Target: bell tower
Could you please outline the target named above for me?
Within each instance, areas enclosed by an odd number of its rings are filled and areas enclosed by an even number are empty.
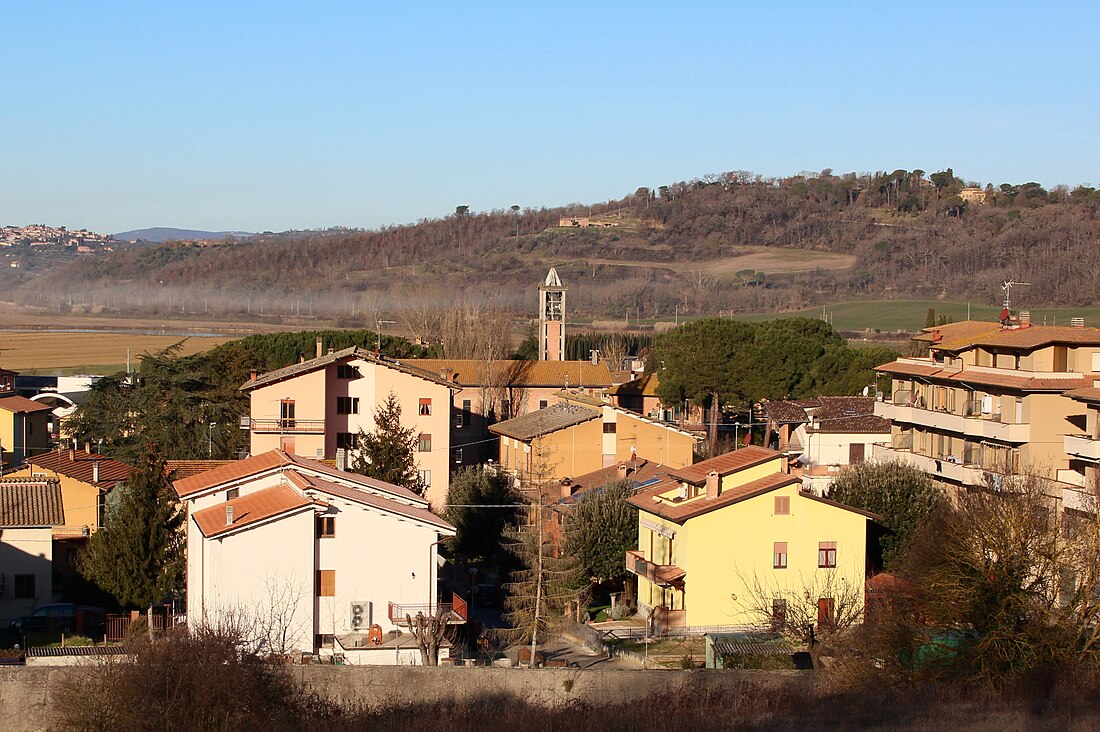
[[[565,294],[567,289],[562,283],[555,269],[551,267],[543,284],[539,285],[540,315],[539,344],[539,360],[548,361],[565,361]]]

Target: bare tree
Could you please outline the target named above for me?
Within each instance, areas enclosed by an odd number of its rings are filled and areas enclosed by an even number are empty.
[[[438,666],[440,646],[447,635],[447,618],[448,612],[441,607],[434,614],[426,615],[422,612],[418,612],[415,617],[406,613],[406,621],[420,651],[423,665],[428,666]]]

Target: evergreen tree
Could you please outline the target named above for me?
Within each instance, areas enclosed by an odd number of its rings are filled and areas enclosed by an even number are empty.
[[[925,328],[930,328],[935,327],[937,321],[936,317],[936,313],[934,308],[930,307],[928,309],[924,325]]]
[[[515,522],[518,508],[501,508],[501,506],[520,503],[513,486],[512,478],[505,473],[480,466],[471,466],[460,470],[451,477],[448,498],[449,505],[443,517],[457,528],[456,540],[450,545],[455,552],[476,562],[493,560],[498,557],[505,528]]]
[[[571,512],[567,514],[564,525],[567,538],[566,551],[577,560],[588,576],[600,581],[619,579],[626,576],[625,550],[637,548],[638,532],[638,512],[626,500],[633,494],[631,480],[614,480],[599,490],[589,492],[579,499]]]
[[[419,481],[415,458],[419,437],[413,429],[403,427],[401,423],[401,407],[395,394],[391,391],[385,402],[377,408],[374,414],[375,428],[370,434],[360,431],[358,451],[352,465],[352,470],[363,475],[418,491],[422,489]]]
[[[92,536],[81,559],[80,571],[88,579],[109,593],[124,607],[147,608],[150,637],[152,633],[152,606],[170,594],[182,590],[184,564],[182,524],[183,518],[168,480],[164,461],[153,447],[147,446],[143,457],[125,484],[114,490],[122,492],[118,502],[106,517],[106,525]]]

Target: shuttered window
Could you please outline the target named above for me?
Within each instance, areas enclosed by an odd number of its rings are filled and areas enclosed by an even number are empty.
[[[787,542],[775,542],[773,545],[773,568],[778,569],[783,569],[787,568],[787,561],[788,547]]]
[[[819,568],[835,568],[837,556],[837,542],[833,541],[823,541],[819,543]]]
[[[790,511],[790,496],[776,496],[774,499],[774,515],[789,515]]]
[[[317,589],[317,595],[321,597],[334,597],[336,593],[335,576],[335,570],[318,570],[316,579]]]

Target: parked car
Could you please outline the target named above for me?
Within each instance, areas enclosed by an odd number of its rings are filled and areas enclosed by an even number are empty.
[[[84,635],[100,639],[104,632],[107,611],[103,608],[69,603],[56,603],[41,606],[28,615],[12,621],[9,626],[12,633],[19,635],[46,631]]]

